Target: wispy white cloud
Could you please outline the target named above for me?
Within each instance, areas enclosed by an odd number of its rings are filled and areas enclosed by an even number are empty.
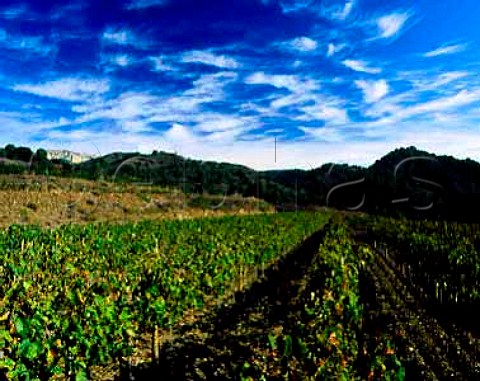
[[[1,138],[5,138],[5,136],[16,136],[22,139],[25,138],[29,135],[48,130],[50,130],[67,125],[70,123],[67,119],[62,117],[57,119],[46,119],[43,115],[36,113],[29,113],[24,111],[22,112],[0,112],[0,134]],[[9,141],[17,141],[15,139]]]
[[[197,145],[214,144],[231,144],[235,142],[236,138],[250,130],[258,127],[259,123],[253,117],[237,117],[220,114],[205,114],[198,117],[195,126],[190,128],[176,122],[172,126],[163,136],[166,140],[178,146],[184,147],[191,144]]]
[[[187,52],[182,55],[181,61],[185,63],[201,63],[207,65],[215,66],[220,68],[231,69],[235,69],[240,66],[236,60],[230,57],[222,55],[216,55],[208,51],[195,50]]]
[[[25,21],[25,16],[28,14],[29,10],[25,4],[20,4],[7,8],[0,11],[0,15],[4,18],[8,20],[16,19],[20,17],[22,17]]]
[[[377,74],[381,72],[383,70],[380,68],[374,67],[370,67],[368,62],[360,60],[354,60],[348,59],[348,60],[341,61],[343,65],[355,71],[368,73],[371,74]]]
[[[120,68],[125,68],[131,65],[135,62],[135,59],[131,56],[127,54],[100,54],[100,65],[105,73],[109,74],[116,71]]]
[[[424,57],[435,57],[445,55],[453,54],[461,52],[465,50],[467,46],[466,44],[457,44],[453,45],[449,45],[443,46],[423,54]]]
[[[299,109],[304,113],[294,119],[304,121],[323,121],[329,125],[344,125],[350,122],[346,108],[341,108],[338,102],[332,102],[329,104],[326,100],[325,103],[321,102],[317,102],[315,105],[300,107]]]
[[[135,92],[126,92],[111,100],[104,100],[93,102],[87,102],[81,105],[73,106],[72,111],[84,115],[77,121],[81,123],[97,120],[107,119],[114,120],[135,120],[149,117],[155,113],[156,106],[160,103],[160,99],[147,93]]]
[[[124,67],[128,66],[131,62],[131,60],[129,56],[125,54],[123,55],[117,55],[113,57],[113,62],[119,66]]]
[[[39,84],[18,84],[14,86],[12,90],[24,92],[40,96],[59,99],[69,101],[79,101],[91,99],[94,96],[103,94],[109,91],[109,81],[102,79],[91,79],[69,78],[63,78],[65,79],[56,80]]]
[[[327,53],[327,57],[331,57],[335,54],[336,50],[336,46],[332,43],[330,43],[328,44]]]
[[[287,46],[292,49],[297,51],[304,52],[309,52],[313,51],[317,49],[318,45],[317,41],[308,37],[299,37],[287,42],[286,45]]]
[[[379,17],[376,21],[377,26],[378,30],[378,37],[386,39],[394,37],[399,34],[407,21],[412,15],[411,12],[397,12]]]
[[[451,71],[442,73],[436,76],[426,76],[418,73],[414,73],[410,76],[406,76],[407,80],[411,82],[416,90],[423,91],[431,91],[440,88],[457,81],[470,75],[471,73],[464,71]]]
[[[436,80],[430,84],[434,87],[439,87],[450,83],[466,77],[470,75],[470,73],[465,71],[451,71],[453,72],[448,72],[440,74]]]
[[[233,130],[244,129],[247,124],[252,122],[254,120],[252,118],[232,116],[220,114],[206,114],[195,126],[196,130],[204,132],[215,132]]]
[[[336,54],[342,50],[346,47],[346,44],[340,43],[329,43],[327,46],[327,54],[326,52],[327,57],[331,57]]]
[[[106,42],[114,44],[123,45],[132,45],[136,43],[136,39],[131,31],[124,29],[108,28],[103,34],[102,38]]]
[[[411,104],[415,102],[419,101],[418,94],[412,91],[402,93],[388,96],[389,97],[384,97],[377,101],[376,102],[365,105],[362,106],[362,111],[364,115],[370,118],[375,118],[377,121],[373,123],[384,124],[388,124],[388,118],[394,115],[399,113],[406,108],[405,104]]]
[[[215,124],[219,128],[228,128],[228,118],[203,111],[201,106],[212,102],[223,101],[227,95],[223,87],[236,80],[237,74],[229,72],[219,72],[221,73],[203,75],[192,83],[192,87],[179,94],[168,96],[157,95],[146,92],[126,92],[112,99],[98,99],[86,100],[81,104],[72,107],[72,111],[80,115],[75,122],[76,124],[109,120],[124,128],[146,131],[150,129],[152,123],[168,123],[189,124],[194,123],[199,124],[199,128],[207,130],[209,125],[213,132]]]
[[[145,121],[141,120],[122,120],[118,122],[123,131],[138,133],[153,132],[153,130]]]
[[[195,118],[197,123],[192,127],[194,132],[208,133],[204,138],[208,141],[230,143],[240,136],[244,135],[250,131],[260,127],[262,124],[257,117],[248,117],[236,115],[228,115],[217,113],[206,113]]]
[[[299,77],[295,75],[273,75],[267,74],[263,72],[257,72],[252,74],[245,79],[245,84],[258,85],[269,85],[273,86],[277,88],[285,88],[289,90],[294,93],[301,93],[306,91],[310,91],[318,88],[318,84],[311,80],[303,80]]]
[[[313,96],[307,92],[303,94],[299,92],[294,92],[284,96],[283,95],[275,98],[270,102],[270,111],[264,110],[263,111],[264,114],[275,113],[285,107],[290,107],[304,104],[313,98]],[[263,112],[260,108],[258,112]]]
[[[304,127],[302,126],[298,128],[308,136],[313,138],[318,141],[331,142],[339,142],[345,139],[337,128],[329,127]]]
[[[7,33],[4,29],[0,29],[0,45],[5,49],[20,50],[28,54],[30,53],[42,56],[46,56],[57,50],[55,46],[46,42],[43,36],[29,36],[15,35]]]
[[[118,101],[101,105],[97,102],[92,102],[92,106],[100,106],[104,113],[108,110],[124,132],[106,128],[101,132],[86,130],[57,131],[48,137],[75,142],[79,151],[85,139],[93,140],[108,152],[115,150],[145,151],[158,150],[173,150],[183,155],[204,160],[218,160],[239,163],[259,169],[275,168],[318,166],[327,162],[347,162],[357,164],[369,164],[392,149],[402,146],[413,145],[443,154],[476,154],[480,159],[480,134],[470,132],[461,132],[454,126],[463,124],[463,119],[445,120],[445,115],[458,115],[458,108],[480,101],[480,91],[461,92],[427,102],[402,105],[400,101],[407,98],[398,98],[398,110],[370,125],[349,121],[346,109],[342,112],[341,103],[312,93],[305,94],[305,99],[317,104],[316,108],[309,105],[301,106],[309,113],[298,119],[311,122],[317,120],[324,123],[323,127],[307,127],[301,124],[300,129],[307,139],[285,141],[278,145],[277,164],[273,160],[271,153],[273,145],[273,135],[259,136],[255,139],[245,142],[240,138],[243,134],[260,125],[259,118],[199,112],[200,103],[193,94],[201,97],[204,92],[217,87],[212,84],[218,80],[220,84],[234,79],[225,77],[210,77],[199,82],[190,90],[190,97],[183,94],[165,98],[141,93],[124,95],[121,108]],[[147,123],[156,119],[171,123],[171,127],[165,132],[153,130]],[[352,139],[352,131],[357,136],[365,135],[363,140]],[[384,97],[377,104],[396,97]],[[216,98],[221,99],[223,93],[217,91]],[[449,128],[438,127],[447,122]],[[410,121],[410,117],[416,117],[414,124]],[[105,113],[97,120],[105,120]],[[89,116],[91,110],[83,110]],[[148,130],[148,137],[142,134]],[[373,137],[377,142],[368,141]]]
[[[236,81],[238,75],[235,73],[226,71],[224,72],[220,72],[213,74],[205,74],[193,82],[193,87],[183,92],[183,96],[193,98],[196,102],[205,103],[217,101],[225,98],[226,94],[224,88],[229,84]]]
[[[132,0],[126,5],[126,9],[133,10],[141,10],[153,7],[157,7],[167,5],[169,2],[169,0]]]
[[[83,11],[89,4],[81,0],[72,0],[64,5],[60,5],[53,8],[50,14],[50,20],[59,20],[69,18],[69,23],[74,23],[79,21],[75,19],[79,12]],[[81,31],[76,31],[79,32]]]
[[[179,144],[183,145],[196,144],[198,143],[198,139],[195,135],[189,128],[183,125],[178,123],[174,123],[171,128],[164,133],[163,137],[169,142],[173,144]]]
[[[437,113],[433,113],[432,116],[432,120],[439,123],[440,124],[448,124],[446,123],[452,124],[456,122],[457,118],[453,113],[445,112],[439,112]]]
[[[400,115],[402,117],[407,117],[415,115],[433,112],[437,112],[447,110],[464,106],[476,102],[480,100],[480,90],[463,90],[451,96],[442,97],[431,101],[411,106],[402,111]]]
[[[283,130],[285,129],[279,128],[272,128],[274,129],[265,130],[264,133],[267,134],[279,134],[285,131]]]
[[[362,90],[365,102],[370,103],[376,102],[388,94],[389,87],[386,81],[382,79],[377,81],[357,80],[355,81],[355,85]]]
[[[167,63],[165,57],[159,56],[157,57],[149,57],[149,59],[152,63],[155,71],[161,72],[170,71],[176,71],[177,69],[173,66]]]
[[[356,1],[354,0],[349,0],[345,2],[345,5],[342,11],[334,16],[339,19],[344,20],[349,16],[353,9],[356,3]]]
[[[298,67],[302,66],[303,62],[300,60],[295,60],[292,65],[294,68],[298,68]]]
[[[343,21],[348,18],[356,4],[356,0],[330,0],[321,3],[321,14],[326,17],[330,19]]]
[[[245,130],[239,129],[231,129],[233,130],[220,131],[212,133],[205,137],[205,141],[208,142],[213,142],[223,144],[235,144],[235,143],[240,136],[245,133]]]
[[[386,98],[372,105],[372,109],[366,111],[366,115],[377,116],[381,115],[381,117],[372,122],[367,122],[363,125],[375,132],[377,128],[383,129],[387,126],[395,126],[399,123],[408,121],[415,117],[417,124],[419,119],[424,118],[428,120],[432,120],[437,116],[446,113],[454,112],[458,115],[462,107],[476,103],[480,103],[480,89],[475,89],[470,91],[462,90],[451,95],[438,97],[430,101],[420,102],[417,98],[417,102],[408,104],[402,104],[401,100],[409,99],[404,94],[397,96],[397,100]],[[357,126],[362,127],[361,122]]]
[[[286,13],[295,12],[303,10],[309,7],[315,1],[313,0],[280,0],[279,3],[281,7],[283,12]]]
[[[45,43],[43,37],[19,37],[17,38],[12,38],[9,40],[8,47],[14,49],[20,50],[41,55],[48,55],[57,49],[53,45]]]
[[[343,101],[333,96],[327,96],[321,93],[321,86],[317,81],[295,75],[273,75],[262,72],[256,72],[245,79],[245,83],[255,85],[269,85],[281,89],[287,89],[291,92],[286,95],[282,94],[271,98],[270,106],[266,109],[260,108],[255,108],[262,116],[274,116],[287,118],[291,120],[313,122],[315,121],[327,123],[331,125],[342,125],[349,122],[348,113]],[[293,116],[290,111],[294,112]]]

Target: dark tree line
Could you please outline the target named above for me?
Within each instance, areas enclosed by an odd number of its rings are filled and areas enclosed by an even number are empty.
[[[40,148],[34,152],[28,147],[17,147],[13,144],[9,144],[0,149],[0,174],[20,174],[24,173],[51,174],[61,175],[63,167],[61,162],[52,161],[48,159],[48,154],[46,150]]]

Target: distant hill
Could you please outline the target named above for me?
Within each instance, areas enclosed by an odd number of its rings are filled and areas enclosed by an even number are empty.
[[[117,181],[150,181],[157,184],[183,187],[188,192],[197,192],[239,194],[246,196],[257,196],[276,205],[279,210],[327,205],[339,208],[393,215],[405,215],[422,218],[445,218],[470,221],[480,221],[480,164],[472,160],[459,160],[449,156],[439,156],[411,147],[396,149],[378,160],[368,168],[330,163],[311,170],[293,170],[255,171],[245,166],[187,159],[177,155],[159,152],[149,155],[141,155],[137,153],[116,153],[79,164],[75,170],[85,175],[100,174]]]
[[[133,152],[127,153],[121,152],[113,153],[75,164],[64,160],[43,159],[34,161],[27,170],[47,171],[51,174],[123,182],[138,182],[179,188],[188,193],[235,194],[258,197],[276,205],[278,210],[287,210],[325,206],[392,215],[404,215],[420,218],[445,218],[463,221],[480,221],[480,164],[472,160],[461,160],[448,156],[439,156],[411,147],[395,149],[367,168],[342,164],[329,163],[311,170],[292,170],[258,171],[239,165],[189,159],[175,154],[155,151],[149,155]],[[13,153],[11,145],[8,152]]]

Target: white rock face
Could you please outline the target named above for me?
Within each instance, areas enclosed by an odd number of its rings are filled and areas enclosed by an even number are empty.
[[[79,153],[74,152],[66,150],[48,150],[47,153],[47,158],[51,160],[52,159],[61,159],[69,161],[73,163],[80,163],[94,158],[96,156]]]

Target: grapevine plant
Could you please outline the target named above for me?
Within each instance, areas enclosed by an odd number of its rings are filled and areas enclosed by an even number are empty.
[[[398,270],[412,283],[423,290],[424,296],[433,303],[446,306],[462,306],[474,309],[480,306],[480,265],[480,255],[478,249],[480,241],[480,231],[478,226],[438,221],[419,221],[369,216],[355,222],[367,227],[369,239],[375,240],[375,244],[384,250],[395,248],[390,253]]]
[[[0,232],[0,378],[15,380],[47,380],[58,375],[77,380],[89,379],[91,369],[94,365],[120,361],[131,355],[138,340],[146,333],[174,327],[188,311],[202,309],[209,301],[217,300],[244,287],[247,278],[273,263],[282,255],[290,251],[322,226],[328,218],[327,214],[309,213],[287,213],[283,214],[154,222],[146,221],[118,225],[103,223],[80,226],[68,225],[52,229],[14,225]]]
[[[285,326],[277,327],[268,335],[267,346],[267,355],[247,361],[239,371],[241,379],[245,381],[260,380],[362,380],[361,368],[368,367],[378,380],[404,381],[404,368],[387,342],[386,347],[382,341],[365,359],[366,364],[358,364],[361,349],[359,343],[362,332],[365,311],[360,299],[359,274],[364,261],[373,259],[369,253],[364,253],[364,248],[357,250],[344,224],[329,224],[325,229],[325,237],[309,268],[305,285],[299,289],[299,300],[293,309],[288,322]]]

